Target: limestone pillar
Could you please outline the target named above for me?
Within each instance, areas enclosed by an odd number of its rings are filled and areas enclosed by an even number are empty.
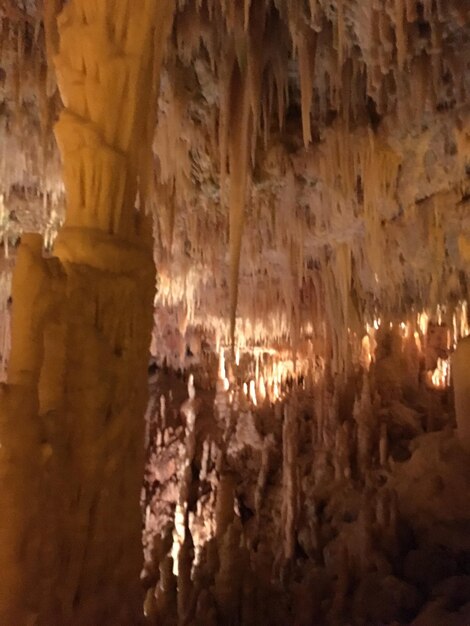
[[[55,245],[53,259],[43,259],[41,239],[36,236],[23,236],[13,282],[12,349],[8,384],[0,394],[0,624],[15,626],[137,625],[143,601],[138,580],[142,561],[139,497],[143,473],[143,436],[147,386],[146,372],[152,322],[155,275],[152,253],[151,226],[143,211],[136,209],[137,197],[143,204],[147,187],[162,52],[171,17],[169,0],[128,0],[68,0],[59,16],[55,62],[57,80],[65,108],[55,129],[63,160],[67,202],[66,220]]]
[[[458,437],[465,450],[470,453],[470,336],[460,340],[452,359],[452,372],[453,378]]]

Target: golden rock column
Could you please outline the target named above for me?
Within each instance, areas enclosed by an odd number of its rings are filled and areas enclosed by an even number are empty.
[[[462,447],[470,454],[470,336],[460,340],[452,360],[452,372],[454,388],[455,405],[457,424],[457,433]]]
[[[8,384],[0,397],[0,504],[2,512],[0,523],[0,623],[7,625],[137,624],[143,600],[138,579],[142,560],[139,499],[143,470],[144,413],[147,393],[146,371],[151,329],[155,271],[152,254],[151,225],[143,213],[135,208],[138,197],[143,204],[147,185],[162,51],[171,18],[171,0],[141,0],[136,8],[135,0],[69,0],[58,18],[59,48],[54,59],[58,83],[65,108],[55,129],[63,160],[67,202],[66,221],[56,241],[53,260],[42,258],[40,237],[24,236],[19,254],[13,287],[13,342]]]

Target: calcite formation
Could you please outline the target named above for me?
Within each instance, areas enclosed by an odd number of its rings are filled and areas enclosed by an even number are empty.
[[[151,227],[142,210],[134,208],[139,186],[142,203],[145,197],[146,163],[151,148],[147,125],[155,108],[159,68],[170,16],[165,3],[146,2],[139,14],[130,18],[130,2],[89,3],[77,1],[68,3],[56,17],[56,31],[49,32],[58,82],[65,107],[55,128],[63,159],[67,209],[66,221],[55,243],[53,258],[42,258],[42,236],[23,234],[13,280],[12,348],[8,366],[8,383],[2,391],[2,511],[0,555],[3,578],[0,607],[0,621],[5,624],[41,624],[130,623],[139,612],[140,523],[138,502],[143,460],[142,445],[143,421],[135,418],[144,412],[146,399],[146,356],[150,338],[154,276],[151,247]],[[155,78],[153,90],[145,87],[148,73]]]
[[[142,501],[145,514],[143,582],[147,589],[146,614],[151,624],[196,623],[276,624],[379,625],[465,624],[469,617],[468,589],[469,459],[459,421],[456,434],[450,388],[432,383],[425,366],[435,333],[430,324],[412,334],[387,324],[376,333],[377,348],[365,368],[359,354],[350,364],[351,375],[345,383],[329,374],[307,384],[308,376],[282,380],[277,397],[262,394],[269,364],[261,363],[251,392],[245,381],[256,375],[252,357],[242,351],[229,382],[230,346],[219,363],[217,387],[205,385],[205,372],[217,370],[209,355],[189,364],[189,400],[184,386],[186,377],[159,367],[151,382],[151,396],[164,395],[165,403],[153,403],[152,429]],[[453,367],[458,369],[467,341],[463,339],[454,354]],[[459,393],[465,394],[455,373],[457,418]],[[168,582],[167,566],[173,569],[173,584]],[[197,413],[191,413],[196,397],[199,401]],[[416,380],[409,374],[418,371]]]
[[[406,311],[411,304],[428,306],[466,295],[459,276],[469,268],[466,241],[468,194],[468,9],[465,2],[367,1],[310,2],[259,0],[245,3],[205,0],[180,2],[175,8],[173,36],[168,40],[159,96],[153,160],[139,186],[156,213],[156,258],[159,269],[159,302],[184,308],[190,320],[214,326],[226,335],[242,331],[255,339],[300,335],[310,323],[338,351],[345,346],[345,336],[337,337],[340,328],[356,323],[357,317],[372,316],[378,299],[384,307]],[[63,211],[63,190],[57,158],[48,131],[58,108],[52,73],[46,64],[58,32],[43,42],[39,11],[33,1],[20,9],[10,0],[3,9],[5,73],[3,88],[5,105],[2,189],[9,212],[26,228],[34,216],[35,228],[55,232]],[[54,7],[61,2],[48,2],[44,24],[54,23]],[[314,323],[319,316],[335,321],[328,329]],[[21,133],[8,132],[14,123]],[[198,312],[204,298],[204,316]],[[6,232],[14,235],[10,221]]]
[[[458,434],[463,447],[470,453],[470,339],[467,337],[459,343],[458,347],[452,360],[455,395],[455,403]]]

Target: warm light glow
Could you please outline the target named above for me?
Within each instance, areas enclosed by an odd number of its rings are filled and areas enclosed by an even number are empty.
[[[219,379],[224,380],[226,377],[225,360],[225,356],[223,347],[220,348],[219,357]]]
[[[173,536],[173,543],[172,547],[171,554],[173,561],[173,573],[176,577],[178,574],[178,558],[181,547],[183,544],[185,536],[184,515],[184,511],[183,507],[177,503],[175,512]]]
[[[406,339],[410,336],[410,323],[408,322],[401,322],[399,326],[400,330],[400,333],[403,338]]]
[[[280,399],[280,390],[279,385],[277,381],[274,381],[273,388],[273,399],[276,400]]]
[[[251,380],[249,386],[249,396],[252,402],[256,407],[257,405],[257,399],[256,394],[255,381],[253,380]]]
[[[420,353],[422,352],[422,344],[420,336],[418,332],[416,330],[414,333],[414,337],[415,343],[417,348]]]
[[[460,324],[460,334],[461,338],[466,337],[470,334],[470,330],[468,320],[468,303],[465,301],[461,303]]]
[[[455,350],[458,341],[459,335],[458,331],[457,318],[456,313],[454,313],[453,316],[453,347]]]
[[[422,312],[417,315],[417,322],[420,329],[422,335],[426,337],[428,326],[429,321],[429,317],[426,312]]]
[[[244,335],[241,331],[237,338],[238,344],[235,354],[235,362],[242,363],[243,370],[238,372],[241,377],[246,379],[241,383],[241,390],[244,396],[250,400],[254,406],[267,399],[273,403],[279,400],[285,392],[287,380],[291,379],[296,382],[301,376],[303,388],[305,388],[307,376],[314,382],[317,382],[322,374],[324,369],[323,359],[309,352],[311,343],[306,347],[304,353],[298,354],[294,365],[293,354],[288,346],[277,350],[273,347],[261,346],[249,346]],[[228,345],[219,345],[219,368],[218,375],[223,384],[225,392],[232,387],[227,379],[225,355]]]
[[[449,361],[439,358],[437,362],[437,368],[432,372],[428,372],[428,379],[430,379],[430,383],[434,388],[439,389],[445,389],[449,386],[450,382],[450,370]]]
[[[360,360],[362,366],[368,370],[370,366],[372,361],[371,346],[370,338],[367,333],[362,339],[361,355]]]
[[[260,397],[264,400],[265,399],[267,394],[266,392],[266,388],[263,376],[261,376],[259,382],[258,389]]]

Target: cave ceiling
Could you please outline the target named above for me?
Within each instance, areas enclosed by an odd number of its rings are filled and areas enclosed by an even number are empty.
[[[235,299],[238,330],[255,340],[293,336],[321,325],[326,317],[332,325],[355,328],[378,313],[396,313],[466,298],[470,251],[470,8],[469,0],[244,0],[181,0],[175,3],[174,25],[165,54],[154,139],[154,156],[151,176],[135,206],[154,213],[155,257],[158,273],[156,303],[183,309],[187,321],[218,327],[226,334]],[[43,11],[38,1],[5,0],[1,3],[0,136],[1,227],[5,246],[25,230],[45,232],[48,246],[64,214],[65,201],[53,126],[61,106],[56,78],[48,67]],[[44,3],[52,13],[60,8],[60,0]],[[233,293],[236,268],[239,259],[238,293]],[[239,251],[235,239],[241,231]]]

